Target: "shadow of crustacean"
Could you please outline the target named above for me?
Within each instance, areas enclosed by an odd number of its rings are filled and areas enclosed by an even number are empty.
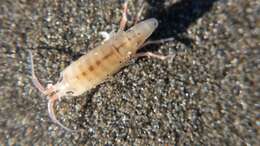
[[[155,0],[147,0],[148,3],[151,8],[146,12],[146,18],[154,17],[159,21],[159,25],[158,27],[152,36],[152,39],[155,40],[172,37],[178,42],[180,42],[188,46],[190,46],[192,42],[193,41],[189,38],[182,35],[187,31],[187,30],[189,26],[209,11],[210,11],[213,5],[217,0],[208,0],[204,1],[194,0],[181,0],[169,6],[164,5],[166,1],[164,0],[157,1]]]

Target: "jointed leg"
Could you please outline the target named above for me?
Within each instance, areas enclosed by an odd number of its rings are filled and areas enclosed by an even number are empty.
[[[146,52],[142,53],[138,53],[133,56],[137,58],[140,57],[149,57],[149,58],[151,57],[156,58],[161,60],[170,59],[168,58],[172,58],[176,55],[163,55],[157,54],[150,52]],[[164,43],[169,41],[173,41],[175,39],[173,38],[165,38],[167,39],[162,39],[158,40],[148,41],[141,46],[140,48],[142,48],[148,45],[153,44],[157,44]]]
[[[142,48],[148,45],[155,44],[161,44],[167,42],[172,41],[175,39],[172,37],[163,39],[156,40],[148,41],[143,44],[140,48]]]
[[[120,28],[118,29],[123,30],[124,30],[126,26],[127,20],[127,12],[128,6],[127,8],[128,2],[128,0],[125,0],[124,4],[123,5],[122,18],[121,17]]]
[[[138,53],[133,57],[149,57],[149,58],[151,57],[156,58],[161,60],[170,59],[168,58],[172,58],[176,55],[163,55],[157,54],[150,52],[145,52],[143,53]],[[140,48],[142,48],[148,45],[153,44],[159,44],[164,43],[169,41],[173,41],[175,39],[173,38],[165,38],[167,39],[162,39],[150,41],[148,41],[141,46]]]
[[[134,22],[134,25],[138,23],[140,19],[140,17],[142,13],[144,8],[144,4],[142,4],[141,8],[137,14],[136,14]]]
[[[150,58],[150,57],[162,60],[164,60],[174,57],[174,55],[163,55],[157,54],[150,52],[146,52],[142,53],[138,53],[133,56],[137,58],[142,57],[146,57]]]

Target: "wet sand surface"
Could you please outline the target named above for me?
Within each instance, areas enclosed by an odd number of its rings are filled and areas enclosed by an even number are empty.
[[[0,145],[32,145],[62,144],[113,145],[170,144],[185,145],[259,145],[260,107],[259,97],[260,93],[260,2],[256,0],[209,0],[205,1],[183,0],[145,0],[141,19],[156,17],[159,22],[159,27],[149,39],[154,40],[163,38],[174,37],[174,41],[167,43],[147,46],[139,52],[151,51],[163,54],[172,54],[176,56],[171,60],[162,61],[155,59],[142,58],[132,61],[118,73],[106,82],[80,96],[74,98],[64,97],[55,106],[56,115],[63,124],[74,129],[83,129],[81,133],[71,133],[65,131],[50,120],[47,111],[47,98],[36,90],[31,81],[29,55],[28,50],[33,50],[36,74],[43,84],[54,83],[58,80],[59,74],[64,68],[89,50],[100,44],[103,39],[98,32],[117,30],[121,15],[122,1],[114,0],[93,0],[71,1],[48,0],[35,2],[30,0],[1,0],[0,5],[0,139]],[[133,21],[133,17],[141,7],[143,1],[131,0],[129,4],[129,27]]]

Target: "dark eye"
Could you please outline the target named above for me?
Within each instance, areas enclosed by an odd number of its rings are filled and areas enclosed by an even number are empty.
[[[71,95],[75,94],[74,93],[73,91],[67,91],[66,94]]]

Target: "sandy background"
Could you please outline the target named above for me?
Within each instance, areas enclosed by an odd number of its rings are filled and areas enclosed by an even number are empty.
[[[259,127],[260,95],[260,16],[260,0],[144,0],[145,7],[142,15],[142,19],[153,17],[159,19],[159,27],[151,37],[151,40],[170,37],[175,37],[174,41],[160,45],[153,45],[142,48],[141,52],[150,50],[164,54],[176,54],[174,60],[162,61],[154,59],[143,58],[132,61],[129,66],[123,69],[108,81],[81,96],[74,98],[65,98],[54,107],[59,120],[69,127],[77,129],[85,129],[85,133],[69,133],[50,121],[47,112],[47,99],[33,87],[30,78],[30,64],[27,50],[33,50],[37,76],[39,77],[44,85],[51,82],[55,83],[61,71],[74,60],[100,43],[103,38],[99,35],[99,31],[108,31],[117,30],[121,14],[122,1],[116,0],[82,0],[76,1],[46,0],[42,1],[26,0],[0,0],[0,145],[16,144],[25,145],[35,144],[39,145],[54,144],[120,144],[129,144],[138,145],[143,144],[214,145],[260,145]],[[134,16],[141,7],[142,1],[130,0],[129,5],[129,17]]]

